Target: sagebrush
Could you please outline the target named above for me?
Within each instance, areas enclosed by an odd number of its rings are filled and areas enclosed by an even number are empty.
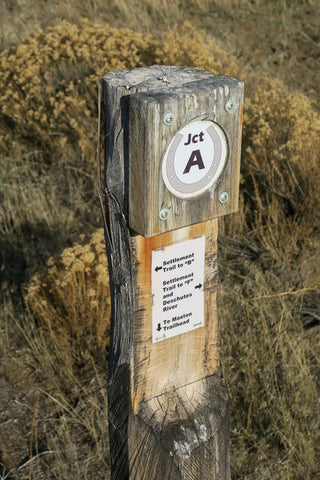
[[[85,387],[81,385],[84,368],[91,368],[92,382],[100,385],[102,372],[96,377],[97,362],[107,357],[110,308],[106,259],[102,229],[90,237],[80,227],[89,195],[93,196],[95,179],[94,155],[97,119],[97,85],[102,75],[110,70],[160,64],[188,65],[206,69],[216,74],[229,74],[244,80],[246,85],[239,212],[221,220],[219,227],[221,358],[231,397],[231,455],[233,479],[315,479],[319,473],[319,440],[320,424],[318,412],[319,386],[319,237],[320,117],[304,94],[290,93],[281,81],[258,77],[235,58],[188,24],[171,30],[163,40],[84,21],[78,26],[67,23],[31,35],[25,43],[1,53],[0,122],[0,138],[9,171],[5,192],[10,209],[1,209],[1,232],[10,232],[10,239],[18,232],[24,232],[26,241],[36,232],[40,237],[39,218],[31,195],[24,196],[46,174],[47,183],[54,174],[54,163],[71,165],[75,176],[69,176],[60,182],[75,182],[60,214],[75,219],[72,236],[61,236],[60,250],[45,267],[29,253],[27,242],[20,246],[31,278],[25,288],[24,300],[29,307],[34,328],[25,335],[33,353],[31,363],[37,372],[41,371],[48,385],[55,385],[54,398],[59,401],[59,450],[63,450],[63,440],[68,447],[61,456],[65,465],[51,478],[63,478],[63,474],[77,477],[85,464],[91,478],[104,475],[95,465],[93,451],[99,447],[104,430],[99,431],[99,419],[105,418],[97,407],[88,457],[84,452],[83,437],[70,435],[76,407],[69,408],[68,394],[76,406],[88,398],[94,403],[86,373]],[[68,366],[68,381],[74,377],[80,387],[71,395],[55,365],[60,362]],[[16,178],[12,172],[21,172],[21,164],[29,171],[37,172],[36,176],[25,175],[19,185],[19,197],[15,196]],[[61,204],[62,189],[51,189],[43,183],[52,196],[46,208]],[[38,440],[53,445],[57,440],[44,426]],[[88,211],[85,218],[91,229],[96,229],[97,215]],[[56,214],[48,223],[47,236],[55,235]],[[19,216],[12,213],[16,198],[29,200],[19,203]],[[47,465],[40,458],[38,472],[46,473]],[[43,372],[41,362],[53,365]]]
[[[79,26],[65,22],[44,32],[40,31],[29,36],[24,43],[0,53],[0,146],[6,152],[12,151],[17,141],[31,148],[36,147],[58,155],[78,149],[84,153],[87,159],[94,161],[97,120],[96,110],[98,85],[103,74],[111,70],[130,69],[158,63],[164,64],[189,65],[207,69],[217,74],[222,73],[237,74],[239,69],[235,60],[210,41],[204,43],[203,36],[187,22],[183,27],[178,27],[168,34],[166,41],[162,44],[151,37],[125,29],[120,30],[104,25],[99,25],[83,21]]]

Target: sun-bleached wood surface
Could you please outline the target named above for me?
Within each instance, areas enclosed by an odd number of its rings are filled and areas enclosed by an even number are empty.
[[[242,83],[226,77],[215,77],[210,73],[190,68],[153,66],[148,68],[108,73],[103,79],[106,126],[106,166],[105,170],[107,226],[107,242],[112,300],[112,326],[108,386],[110,441],[113,480],[198,480],[229,480],[229,406],[227,390],[221,375],[219,360],[219,339],[216,298],[217,292],[217,216],[236,210],[239,172],[239,125],[235,128],[237,146],[230,148],[227,166],[218,191],[229,190],[230,202],[226,205],[219,204],[215,186],[209,195],[202,196],[207,205],[203,216],[199,199],[178,201],[174,209],[179,212],[170,223],[159,221],[158,210],[164,198],[169,199],[158,174],[154,176],[148,174],[148,157],[156,131],[151,138],[141,135],[142,143],[132,138],[138,109],[152,98],[167,97],[180,98],[185,90],[190,96],[194,85],[196,98],[207,99],[202,107],[204,115],[200,115],[201,105],[187,115],[179,114],[184,123],[192,118],[210,118],[215,121],[230,92],[230,85],[237,91],[238,112],[235,116],[240,122],[242,103]],[[152,342],[152,252],[181,242],[200,237],[205,237],[204,298],[204,326],[156,343]],[[161,163],[163,151],[175,131],[163,129],[166,133],[160,149],[155,149],[153,155]],[[149,201],[148,189],[154,192],[160,189],[162,197],[160,204]],[[157,124],[148,117],[137,121],[147,129]],[[212,93],[212,98],[220,98],[215,110],[209,92],[210,88],[218,90],[220,95]],[[221,116],[232,122],[225,109]],[[224,81],[228,88],[217,87],[218,83]],[[144,224],[143,236],[136,232]],[[136,218],[144,218],[139,227]],[[148,92],[149,98],[144,97],[142,92]],[[200,94],[202,81],[204,93]],[[142,203],[133,203],[142,198]],[[198,212],[198,221],[194,212]]]

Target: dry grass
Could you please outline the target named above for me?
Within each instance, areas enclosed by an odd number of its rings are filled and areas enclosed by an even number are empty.
[[[102,23],[108,23],[119,28],[127,27],[148,34],[154,32],[156,22],[158,34],[170,29],[177,23],[181,24],[186,20],[192,20],[199,25],[204,17],[212,16],[218,10],[233,14],[236,10],[238,16],[252,12],[256,15],[277,13],[290,18],[300,7],[305,8],[317,6],[317,0],[305,0],[301,2],[294,0],[184,0],[177,2],[166,0],[155,1],[141,0],[116,0],[110,0],[106,2],[102,0],[98,0],[79,2],[75,0],[70,0],[51,2],[47,0],[4,0],[0,6],[0,15],[3,20],[0,27],[0,45],[1,49],[23,42],[30,31],[41,29],[59,24],[63,19],[73,23],[78,23],[84,18]]]
[[[100,355],[99,360],[88,351],[83,350],[82,365],[70,360],[70,355],[78,353],[79,345],[71,347],[68,356],[62,345],[57,346],[56,340],[52,340],[34,321],[30,315],[24,321],[11,319],[10,333],[14,335],[15,350],[17,346],[17,339],[21,340],[20,349],[15,351],[15,365],[8,364],[7,373],[8,386],[3,384],[13,397],[8,397],[6,410],[19,424],[3,422],[0,440],[2,462],[5,467],[0,478],[27,480],[34,478],[38,480],[52,478],[61,480],[79,478],[89,480],[93,478],[104,479],[109,475],[110,469],[108,453],[109,445],[107,411],[107,394],[105,384],[107,365],[106,355]]]
[[[319,197],[316,192],[320,181],[319,158],[320,119],[305,96],[298,94],[290,94],[282,83],[266,78],[249,84],[244,121],[240,215],[221,220],[222,234],[220,238],[221,294],[222,360],[226,376],[229,380],[234,420],[238,426],[233,431],[233,466],[234,478],[291,479],[317,478],[319,474],[319,444],[320,420],[316,406],[319,393],[319,325],[320,263],[318,253],[319,245]]]
[[[0,212],[0,255],[2,267],[2,280],[10,288],[20,288],[21,284],[29,279],[32,274],[43,268],[47,259],[54,254],[61,252],[62,248],[72,245],[82,232],[88,234],[100,224],[100,213],[99,208],[95,201],[95,188],[94,184],[95,172],[77,154],[72,157],[66,156],[49,165],[45,162],[41,151],[35,151],[28,154],[20,154],[14,153],[10,156],[1,155],[0,174],[3,180],[2,184]]]
[[[110,315],[110,298],[108,278],[108,269],[103,230],[101,229],[94,233],[86,245],[77,244],[64,250],[58,259],[52,258],[48,260],[48,271],[42,274],[35,274],[29,283],[25,299],[37,319],[39,331],[60,351],[60,362],[62,369],[71,362],[70,368],[74,363],[78,365],[86,361],[86,354],[94,357],[96,362],[103,362],[101,358],[106,356],[106,347],[109,343]]]
[[[154,33],[156,22],[158,34],[164,33],[176,24],[181,24],[186,20],[190,20],[195,17],[199,19],[203,16],[208,14],[213,7],[222,8],[222,2],[213,2],[209,0],[183,0],[179,2],[174,2],[167,0],[154,1],[142,0],[138,1],[112,0],[107,1],[101,0],[95,0],[91,2],[79,2],[75,0],[67,0],[63,2],[49,2],[45,0],[12,0],[8,2],[4,1],[0,7],[0,13],[3,20],[0,30],[0,40],[4,49],[13,45],[22,43],[25,39],[29,32],[57,25],[63,20],[73,23],[80,23],[83,18],[88,18],[91,22],[108,23],[118,28],[129,28],[147,34]],[[248,0],[240,0],[246,4]]]
[[[232,400],[232,475],[234,479],[315,479],[319,474],[319,334],[319,196],[317,192],[319,181],[320,119],[309,100],[301,94],[292,93],[280,82],[255,76],[245,66],[189,25],[173,29],[166,35],[148,37],[129,31],[123,32],[104,26],[93,26],[87,21],[77,25],[66,23],[32,35],[25,43],[1,53],[1,77],[8,88],[0,87],[2,101],[0,127],[2,141],[1,174],[3,186],[0,223],[3,285],[0,339],[2,350],[1,367],[10,388],[11,417],[21,419],[16,425],[1,412],[0,448],[3,478],[11,470],[10,478],[28,479],[105,478],[109,473],[108,456],[106,386],[109,302],[103,240],[94,189],[93,142],[96,126],[96,83],[101,73],[113,68],[127,68],[158,62],[162,64],[192,65],[219,73],[228,73],[246,80],[246,97],[242,165],[240,212],[220,221],[220,301],[222,340],[222,361]],[[171,22],[176,3],[160,2],[140,9],[140,14],[151,18],[158,7],[162,25]],[[126,21],[128,5],[119,1],[113,13],[121,23]],[[63,5],[57,3],[50,6],[79,16],[74,3],[70,0]],[[190,3],[190,13],[194,4],[205,13],[210,1]],[[33,4],[21,0],[12,3],[26,8]],[[231,4],[243,8],[245,0]],[[98,11],[102,6],[98,1],[92,3]],[[43,0],[41,7],[50,7]],[[252,9],[259,4],[250,2]]]

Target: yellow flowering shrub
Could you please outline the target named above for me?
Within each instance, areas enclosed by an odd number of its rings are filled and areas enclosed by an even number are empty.
[[[20,136],[26,141],[36,142],[40,144],[60,146],[64,150],[67,143],[74,148],[77,144],[84,153],[91,154],[95,146],[96,124],[97,83],[101,76],[109,70],[132,68],[148,64],[150,40],[142,35],[128,30],[118,30],[106,25],[96,25],[85,20],[79,26],[64,22],[57,26],[49,28],[46,32],[40,31],[29,36],[25,42],[12,49],[2,52],[0,56],[0,142],[2,147],[9,146],[13,135]]]
[[[103,229],[99,229],[92,235],[88,244],[84,245],[76,244],[70,248],[66,248],[58,258],[51,258],[48,262],[48,268],[45,273],[35,274],[29,283],[25,297],[26,302],[33,313],[41,329],[45,335],[49,335],[54,343],[58,344],[61,349],[70,347],[70,343],[74,342],[79,347],[70,351],[77,351],[82,346],[84,351],[89,351],[94,354],[104,352],[109,342],[110,314],[110,301],[107,256],[106,257]]]
[[[175,65],[195,66],[209,70],[216,74],[238,74],[240,67],[233,57],[220,49],[210,40],[187,23],[182,27],[177,27],[170,32],[162,45],[151,37],[125,29],[116,29],[106,25],[93,24],[86,20],[77,26],[63,21],[60,25],[33,34],[22,44],[0,53],[0,147],[10,152],[17,140],[49,150],[53,148],[60,154],[80,148],[87,158],[93,158],[96,144],[97,110],[97,88],[103,74],[111,70],[126,69],[151,65],[155,63]]]

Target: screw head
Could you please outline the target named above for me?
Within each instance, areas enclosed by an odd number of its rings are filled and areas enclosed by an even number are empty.
[[[168,219],[170,215],[170,210],[167,208],[162,208],[159,213],[159,216],[160,220],[164,221]]]
[[[227,112],[231,112],[234,108],[234,102],[232,100],[228,100],[225,104],[225,109]]]
[[[174,120],[174,114],[172,113],[168,113],[164,116],[164,120],[163,120],[165,125],[169,126],[170,124],[171,126]]]
[[[220,193],[219,197],[219,201],[221,204],[225,204],[229,199],[229,193],[227,191],[223,191],[225,192]]]

